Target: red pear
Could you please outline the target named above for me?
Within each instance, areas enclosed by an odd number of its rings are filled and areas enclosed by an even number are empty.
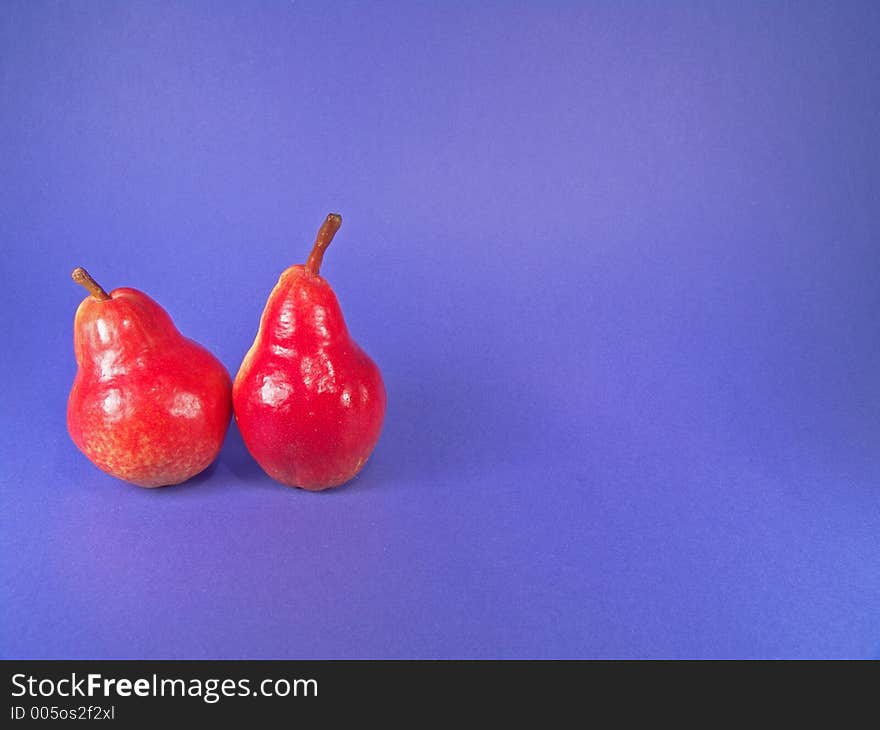
[[[114,476],[145,488],[179,484],[207,468],[218,455],[231,418],[231,381],[223,365],[201,345],[182,336],[165,310],[146,294],[131,288],[118,288],[108,294],[81,268],[76,268],[72,277],[90,292],[77,309],[74,326],[74,346],[78,369],[69,398],[67,414],[68,430],[75,444],[97,467]]]
[[[233,385],[234,412],[243,439],[252,456],[271,477],[284,484],[315,491],[340,485],[352,479],[365,464],[379,439],[387,398],[379,369],[350,336],[337,299],[328,282],[318,274],[324,253],[341,224],[341,216],[331,213],[324,222],[306,264],[286,268],[268,298],[254,342],[244,359]]]

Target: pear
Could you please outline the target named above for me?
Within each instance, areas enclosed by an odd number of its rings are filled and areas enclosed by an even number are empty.
[[[244,358],[233,385],[234,414],[247,449],[268,475],[283,484],[314,491],[338,486],[352,479],[362,469],[379,439],[386,405],[386,393],[379,368],[350,336],[339,303],[330,285],[319,273],[324,253],[342,223],[339,214],[328,214],[305,265],[292,265],[282,273],[265,306],[255,340]]]
[[[207,468],[215,459],[221,447],[231,419],[231,380],[223,365],[201,345],[182,336],[165,310],[146,294],[132,288],[118,288],[108,294],[83,268],[76,268],[71,276],[90,292],[75,312],[74,347],[78,368],[68,401],[67,426],[74,443],[97,467],[118,478],[145,488],[179,484]]]

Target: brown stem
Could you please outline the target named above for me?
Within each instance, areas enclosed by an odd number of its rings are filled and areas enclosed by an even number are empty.
[[[81,267],[77,267],[72,273],[73,280],[87,289],[91,295],[100,301],[105,301],[111,298],[107,292],[97,283],[85,269]]]
[[[325,251],[333,239],[334,236],[341,226],[342,219],[340,214],[330,213],[326,218],[318,232],[314,246],[309,256],[305,265],[306,272],[314,276],[318,275]]]

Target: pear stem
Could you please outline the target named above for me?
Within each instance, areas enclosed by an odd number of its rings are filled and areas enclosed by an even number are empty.
[[[325,251],[332,241],[334,236],[341,226],[342,218],[339,214],[331,213],[326,218],[318,232],[315,243],[305,265],[306,272],[314,276],[318,276]]]
[[[111,298],[109,294],[97,283],[85,269],[81,267],[77,267],[72,273],[73,280],[87,289],[91,295],[100,301],[105,301]]]

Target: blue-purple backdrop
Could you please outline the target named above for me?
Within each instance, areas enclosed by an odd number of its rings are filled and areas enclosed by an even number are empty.
[[[0,173],[2,454],[0,652],[5,657],[863,657],[880,655],[880,8],[876,2],[678,3],[340,3],[266,0],[240,3],[4,2],[0,8]],[[142,288],[167,308],[183,332],[211,348],[234,374],[252,340],[266,296],[283,267],[304,260],[319,223],[333,209],[346,218],[322,270],[338,292],[352,332],[383,369],[390,398],[385,430],[373,459],[354,484],[314,495],[274,484],[251,461],[234,426],[216,465],[186,486],[148,492],[98,472],[69,442],[63,414],[74,371],[71,319],[84,293],[68,276],[83,264],[106,286]]]

